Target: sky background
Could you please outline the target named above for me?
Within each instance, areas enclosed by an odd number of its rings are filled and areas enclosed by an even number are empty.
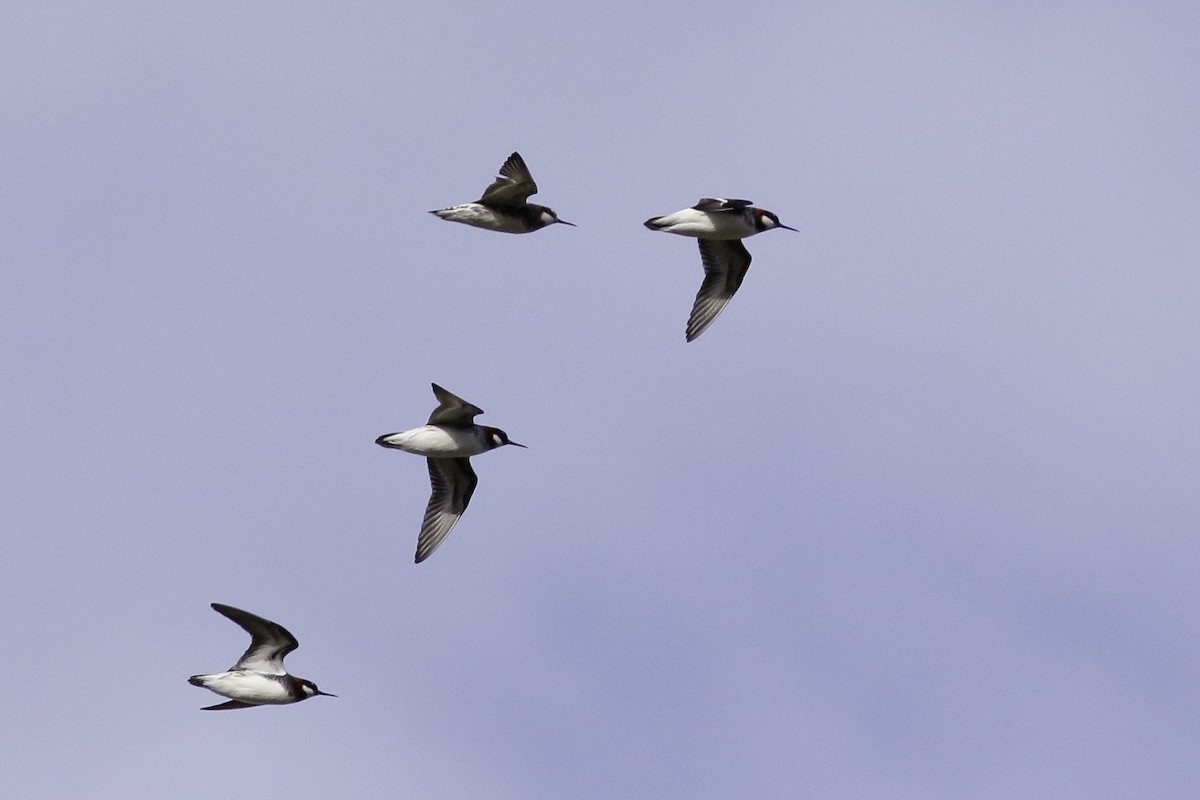
[[[1200,13],[1194,3],[705,3],[7,3],[0,26],[0,338],[0,469],[1,796],[16,798],[228,797],[486,799],[740,798],[1180,798],[1200,786],[1200,369]],[[487,410],[481,419],[526,444],[475,458],[480,487],[459,526],[426,564],[411,563],[429,485],[422,459],[373,445],[376,435],[422,424],[434,406],[432,380]],[[748,242],[755,261],[739,294],[701,339],[685,345],[684,324],[703,273],[694,241],[646,231],[640,223],[710,195],[750,198],[802,232],[774,231]],[[221,714],[197,711],[221,698],[186,684],[188,675],[228,668],[249,640],[208,603],[231,603],[286,625],[302,643],[287,666],[340,698]],[[525,156],[547,205],[578,225],[512,237],[442,222],[426,211],[477,198],[513,149]]]

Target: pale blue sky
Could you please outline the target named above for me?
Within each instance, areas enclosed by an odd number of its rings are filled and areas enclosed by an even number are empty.
[[[1200,15],[1190,3],[497,4],[10,3],[0,26],[0,199],[3,545],[0,555],[5,710],[0,720],[0,795],[11,797],[574,798],[1177,799],[1198,786],[1200,528],[1200,227]],[[425,421],[434,380],[488,411],[481,419],[526,444],[476,458],[480,486],[463,520],[428,563],[411,564],[429,482],[421,459],[374,446],[374,437]],[[743,288],[709,332],[687,345],[682,330],[702,272],[694,243],[640,226],[709,194],[750,198],[802,232],[771,232],[748,243],[755,260]],[[197,711],[217,699],[185,678],[229,666],[248,641],[207,603],[231,603],[285,624],[302,642],[288,667],[341,697],[222,715]],[[476,197],[513,149],[525,155],[547,204],[578,226],[508,237],[445,223],[424,212]]]

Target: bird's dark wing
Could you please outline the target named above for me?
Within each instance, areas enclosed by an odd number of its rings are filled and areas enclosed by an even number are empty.
[[[738,211],[744,208],[752,205],[752,201],[737,199],[713,198],[702,198],[693,208],[700,211],[707,212],[717,212]]]
[[[236,623],[249,633],[252,639],[250,646],[231,669],[245,669],[279,675],[286,674],[283,664],[284,657],[298,647],[298,643],[294,636],[280,625],[240,609],[218,603],[211,603],[212,608]]]
[[[699,247],[705,272],[705,277],[695,299],[686,330],[686,339],[690,342],[706,330],[725,307],[742,283],[751,261],[751,256],[740,240],[720,240],[698,239]]]
[[[230,710],[254,707],[254,704],[250,704],[235,700],[231,700],[224,703],[202,708],[201,710]]]
[[[439,406],[432,412],[427,424],[447,425],[454,427],[467,427],[471,426],[476,415],[484,413],[482,409],[460,398],[436,384],[431,384],[434,393],[439,402]]]
[[[417,547],[415,561],[419,563],[428,558],[450,532],[467,507],[478,482],[477,477],[470,464],[469,457],[455,458],[427,458],[432,491],[423,520]]]
[[[518,208],[524,207],[529,196],[537,192],[538,188],[523,159],[518,152],[513,152],[499,170],[500,175],[485,191],[479,201],[488,205]]]

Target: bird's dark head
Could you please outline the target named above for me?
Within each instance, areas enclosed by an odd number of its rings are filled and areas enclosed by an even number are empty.
[[[550,208],[543,206],[534,206],[534,204],[530,204],[538,213],[538,220],[542,227],[557,223],[564,224],[575,227],[575,224],[558,218],[558,215]]]
[[[306,698],[318,695],[336,697],[336,695],[324,692],[319,690],[315,683],[306,679],[296,679],[299,685]]]
[[[795,228],[782,224],[776,214],[762,209],[754,209],[756,228],[760,231],[765,231],[774,228],[781,228],[798,232]]]
[[[485,441],[489,445],[489,449],[492,449],[507,445],[511,445],[524,448],[527,446],[510,440],[507,434],[502,430],[496,428],[481,426],[484,433]]]

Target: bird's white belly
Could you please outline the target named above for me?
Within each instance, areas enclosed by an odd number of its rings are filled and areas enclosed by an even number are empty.
[[[251,704],[270,704],[291,702],[292,698],[282,683],[267,676],[244,672],[226,672],[205,677],[204,687],[220,695]]]
[[[473,430],[448,429],[430,425],[420,427],[394,434],[384,439],[389,445],[408,452],[429,457],[440,458],[471,456],[480,454],[486,450]]]
[[[698,238],[725,240],[746,238],[757,232],[752,226],[748,225],[740,215],[727,213],[711,214],[691,209],[687,209],[658,218],[657,224],[660,229],[674,234]]]
[[[479,203],[467,203],[432,212],[440,218],[490,230],[504,232],[524,232],[525,228],[514,218],[498,214],[491,209]]]

